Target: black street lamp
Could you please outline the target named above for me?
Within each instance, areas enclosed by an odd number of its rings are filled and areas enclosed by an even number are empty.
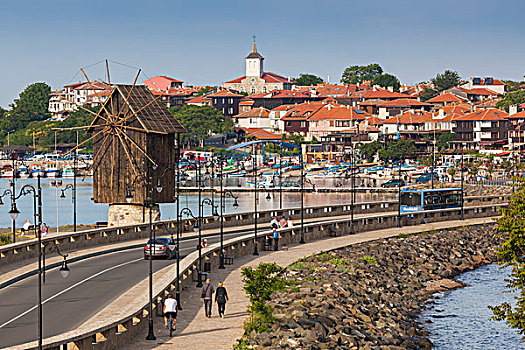
[[[54,249],[57,253],[57,254],[63,258],[63,262],[61,268],[58,270],[60,271],[63,278],[67,278],[69,274],[69,269],[67,265],[67,260],[68,254],[64,254],[60,252],[59,247],[54,241],[49,241],[42,245],[42,283],[45,284],[46,278],[45,280],[46,272],[45,262],[46,256],[46,249],[48,245],[52,245],[53,246],[51,251]]]
[[[398,183],[398,214],[397,225],[398,227],[402,227],[401,222],[401,180],[402,182],[401,175],[401,159],[403,158],[402,156],[399,160]]]
[[[147,195],[145,197],[143,207],[149,206],[149,229],[148,227],[149,235],[149,273],[148,277],[149,281],[149,297],[148,320],[148,334],[145,340],[156,340],[156,336],[154,335],[153,318],[153,255],[156,244],[155,239],[155,234],[153,229],[152,218],[153,195],[153,191],[152,174],[151,170],[155,170],[157,166],[149,160],[147,163],[147,178],[145,179],[146,185],[146,191]]]
[[[199,227],[198,233],[199,235],[197,248],[199,253],[198,264],[199,265],[198,272],[198,282],[196,287],[203,287],[202,278],[202,273],[201,275],[202,269],[202,225],[203,207],[205,204],[210,206],[212,209],[212,213],[214,220],[219,220],[220,216],[217,211],[217,207],[213,205],[213,201],[209,198],[205,198],[201,201],[199,196],[199,218],[198,229]]]
[[[238,196],[235,196],[231,190],[224,190],[222,184],[222,169],[221,172],[221,198],[220,205],[221,203],[220,218],[220,260],[219,269],[225,269],[224,262],[224,253],[223,249],[224,241],[224,217],[225,201],[225,197],[229,197],[234,199],[234,203],[233,205],[234,209],[238,209],[238,201],[237,203]]]
[[[253,145],[253,170],[254,176],[253,174],[254,182],[254,250],[253,255],[257,256],[258,254],[259,256],[258,247],[258,236],[257,238],[258,230],[258,213],[257,209],[258,193],[257,189],[258,185],[257,180],[257,149],[256,145]]]
[[[60,198],[62,199],[66,198],[65,193],[68,189],[72,189],[73,212],[73,220],[74,232],[78,231],[77,230],[77,223],[76,216],[77,218],[76,201],[76,182],[73,183],[75,184],[68,184],[64,187],[66,188],[61,189],[61,193]]]
[[[464,148],[462,143],[461,148],[462,146],[461,153],[461,220],[464,220]]]
[[[300,175],[301,197],[301,232],[299,244],[303,244],[305,243],[304,234],[304,186],[305,182],[311,184],[312,186],[313,191],[315,191],[315,185],[310,179],[306,179],[306,175],[304,172],[304,167],[305,165],[303,159],[302,149],[301,148],[300,157],[300,167],[301,171]]]

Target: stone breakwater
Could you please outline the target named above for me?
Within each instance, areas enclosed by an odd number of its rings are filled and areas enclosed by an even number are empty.
[[[419,314],[425,306],[425,301],[435,292],[461,287],[461,283],[451,279],[461,273],[493,262],[498,239],[494,236],[493,225],[485,225],[423,233],[406,237],[400,237],[364,243],[306,258],[288,267],[286,277],[292,283],[292,287],[284,292],[275,293],[271,304],[275,320],[271,325],[272,331],[247,335],[247,342],[257,348],[340,349],[429,349],[433,346],[427,338],[428,333],[418,319]]]

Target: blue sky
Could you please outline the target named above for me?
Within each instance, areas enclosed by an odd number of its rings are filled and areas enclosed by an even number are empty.
[[[520,80],[525,72],[525,22],[523,17],[525,2],[518,0],[488,1],[484,0],[398,1],[268,0],[264,1],[228,0],[216,1],[104,0],[79,1],[75,0],[29,0],[25,1],[3,1],[0,13],[0,35],[2,48],[0,58],[0,106],[6,107],[30,82],[45,81],[57,90],[69,82],[79,81],[78,69],[106,58],[144,69],[140,80],[159,74],[172,76],[191,84],[217,84],[243,75],[245,57],[251,48],[251,35],[256,34],[259,50],[265,58],[265,69],[292,77],[304,72],[313,73],[337,82],[346,66],[379,62],[386,71],[397,75],[403,83],[412,83],[427,80],[446,69],[455,69],[463,76],[491,76]],[[115,81],[131,82],[137,71],[113,64],[111,71]],[[104,66],[100,64],[87,69],[90,78],[104,78]]]

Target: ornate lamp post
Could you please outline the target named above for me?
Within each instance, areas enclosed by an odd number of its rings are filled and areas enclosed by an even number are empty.
[[[64,187],[66,188],[61,189],[61,193],[60,198],[62,199],[66,198],[65,193],[68,189],[72,189],[73,212],[73,220],[74,232],[78,231],[77,230],[77,223],[76,216],[77,218],[76,201],[76,182],[73,183],[75,184],[68,184]]]
[[[258,230],[258,217],[257,206],[258,196],[257,189],[258,185],[257,180],[257,148],[255,144],[252,149],[254,149],[253,156],[254,187],[254,250],[253,255],[259,255],[258,248],[258,236],[257,238]]]

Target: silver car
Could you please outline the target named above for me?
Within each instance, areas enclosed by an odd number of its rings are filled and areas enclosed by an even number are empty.
[[[164,257],[168,259],[172,259],[172,258],[176,257],[176,243],[169,238],[155,238],[153,246],[149,239],[144,249],[144,259],[148,259],[151,253],[151,257]]]

